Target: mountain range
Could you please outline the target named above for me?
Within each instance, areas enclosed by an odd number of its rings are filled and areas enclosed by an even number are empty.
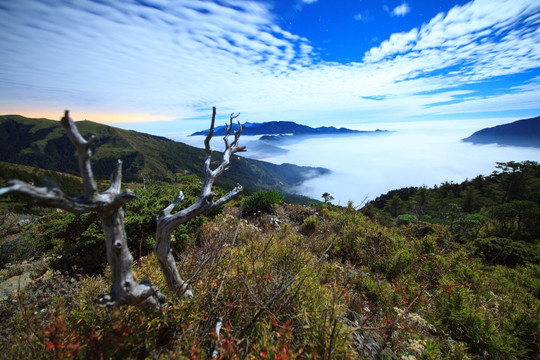
[[[123,160],[123,177],[125,181],[141,181],[144,176],[157,180],[167,180],[178,174],[195,174],[204,178],[203,165],[206,151],[162,137],[117,128],[85,120],[75,122],[82,135],[86,137],[91,133],[98,137],[92,148],[93,153],[92,164],[95,176],[99,179],[108,179],[117,159]],[[67,173],[78,174],[78,165],[75,151],[59,121],[44,119],[28,118],[18,115],[2,115],[0,119],[0,161],[30,166]],[[231,159],[231,169],[218,178],[216,184],[225,187],[231,187],[239,183],[249,190],[275,190],[286,192],[291,187],[297,185],[310,178],[330,173],[328,169],[317,167],[306,167],[289,164],[278,165],[234,155]],[[217,165],[221,161],[222,153],[214,151],[212,161]]]
[[[344,128],[328,127],[326,126],[314,128],[304,125],[297,124],[289,121],[270,121],[272,122],[258,123],[245,123],[245,127],[242,132],[243,135],[281,135],[285,134],[302,135],[351,134],[362,134],[371,133],[374,131],[361,131]],[[214,128],[214,135],[224,136],[226,132],[226,126],[220,126]],[[208,135],[209,129],[193,133],[191,136],[204,135]],[[233,130],[238,130],[238,124],[233,124]],[[377,130],[373,132],[387,132],[384,130]]]
[[[470,136],[461,140],[465,142],[470,142],[474,144],[493,144],[528,147],[540,147],[540,115],[538,117],[520,120],[510,123],[483,129],[474,133]]]

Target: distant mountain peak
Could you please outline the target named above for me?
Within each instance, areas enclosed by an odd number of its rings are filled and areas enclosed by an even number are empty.
[[[493,144],[528,147],[540,147],[540,115],[538,117],[520,120],[510,123],[488,128],[485,128],[474,133],[470,136],[461,140],[464,142],[470,142],[474,144]]]
[[[271,122],[257,123],[245,123],[245,128],[243,131],[243,135],[282,135],[286,134],[301,135],[312,135],[335,134],[356,134],[367,133],[367,131],[362,131],[349,129],[342,127],[338,128],[331,126],[324,126],[315,128],[289,121],[269,121]],[[225,135],[226,131],[226,127],[224,126],[214,127],[214,135]],[[207,135],[210,130],[203,130],[192,134],[189,136]],[[238,130],[238,124],[233,124],[233,129]],[[385,130],[377,130],[377,132],[382,132]]]

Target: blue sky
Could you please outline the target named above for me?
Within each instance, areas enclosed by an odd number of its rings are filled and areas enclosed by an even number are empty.
[[[18,114],[59,119],[64,109],[70,109],[74,118],[119,124],[152,133],[163,127],[176,131],[193,131],[206,127],[212,105],[223,115],[241,111],[241,121],[258,122],[277,120],[290,120],[313,126],[359,124],[373,122],[499,117],[520,118],[540,115],[540,0],[417,1],[331,0],[132,0],[128,1],[106,0],[93,1],[77,0],[0,0],[0,114]]]

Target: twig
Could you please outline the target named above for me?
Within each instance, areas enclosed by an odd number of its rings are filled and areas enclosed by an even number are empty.
[[[262,256],[267,250],[271,242],[274,238],[274,234],[273,236],[272,234],[266,243],[264,247],[262,252],[256,256],[254,261],[255,261],[259,260]]]
[[[217,324],[216,322],[215,330],[217,337],[217,339],[215,345],[214,350],[212,354],[212,359],[215,359],[219,357],[219,352],[220,334],[220,330],[223,324],[223,318],[220,316],[218,319]]]
[[[391,331],[396,323],[399,323],[405,315],[409,312],[411,308],[418,300],[430,284],[427,284],[422,288],[418,294],[407,307],[400,316],[393,321],[389,324],[376,327],[362,327],[364,326],[354,327],[349,330],[355,331],[360,330],[377,330],[386,329],[389,331]]]
[[[189,285],[195,280],[196,280],[202,270],[209,261],[213,259],[219,248],[221,248],[224,243],[228,237],[228,235],[222,237],[222,238],[216,246],[211,250],[209,255],[201,262],[200,263],[194,274],[186,281],[185,282],[187,285],[184,289],[179,295],[180,299],[184,294],[190,287]]]
[[[333,341],[336,327],[337,323],[337,319],[334,319],[334,322],[330,338],[330,341],[328,355],[328,360],[330,360],[332,356],[333,349]]]
[[[244,285],[257,304],[260,306],[262,305],[260,301],[256,295],[253,292],[247,283],[244,277],[245,276],[240,275],[240,277]]]
[[[231,245],[231,247],[229,255],[229,261],[227,267],[223,273],[221,282],[215,297],[214,299],[214,303],[216,303],[222,289],[226,277],[232,263],[232,257],[236,239],[237,239],[238,232],[240,225],[240,220],[241,218],[239,217],[237,226],[236,227],[233,239]]]
[[[251,320],[249,324],[244,327],[240,333],[240,338],[242,338],[245,333],[253,326],[258,319],[260,315],[274,303],[290,286],[295,280],[294,278],[293,278],[270,299],[255,315]]]

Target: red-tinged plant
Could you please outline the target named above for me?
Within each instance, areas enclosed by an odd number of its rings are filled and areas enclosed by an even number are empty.
[[[55,352],[55,358],[77,358],[81,349],[83,348],[79,335],[74,331],[69,331],[66,327],[66,319],[62,317],[56,312],[53,315],[56,321],[50,326],[46,326],[42,331],[47,341],[45,346],[45,350]]]

